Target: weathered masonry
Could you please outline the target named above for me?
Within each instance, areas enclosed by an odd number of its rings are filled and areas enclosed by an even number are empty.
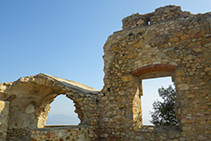
[[[95,131],[96,133],[96,127],[94,130],[94,126],[96,126],[98,121],[97,117],[98,117],[96,102],[96,98],[99,91],[84,85],[76,82],[63,79],[44,74],[38,74],[38,75],[20,78],[20,79],[14,82],[10,83],[4,83],[0,85],[0,99],[8,102],[5,102],[5,111],[10,111],[8,112],[10,113],[4,112],[6,114],[1,115],[4,120],[4,126],[0,126],[0,130],[2,138],[6,138],[4,134],[7,134],[7,140],[11,141],[16,140],[29,140],[35,138],[34,140],[40,140],[60,138],[64,137],[63,131],[69,133],[64,135],[66,139],[71,138],[68,136],[75,135],[74,139],[81,139],[85,138],[92,140],[92,138],[96,138]],[[74,102],[76,108],[75,112],[77,113],[79,118],[81,122],[81,126],[62,127],[48,128],[43,129],[47,120],[47,116],[50,109],[50,104],[56,96],[61,95],[59,94],[64,94]],[[46,135],[46,138],[42,137]],[[6,129],[8,131],[5,133]],[[61,131],[61,133],[56,133]]]
[[[139,14],[134,14],[123,19],[123,29],[110,36],[104,46],[104,73],[105,73],[103,90],[99,91],[79,83],[43,74],[21,78],[14,82],[0,84],[0,123],[0,136],[1,140],[32,140],[36,141],[43,140],[122,140],[130,141],[158,140],[211,140],[211,69],[211,13],[200,14],[194,15],[188,12],[181,11],[181,8],[177,6],[167,6],[156,9],[154,12],[143,15]],[[142,90],[142,79],[162,77],[164,76],[171,76],[176,88],[176,113],[179,123],[179,127],[155,127],[143,126],[142,121],[142,110],[140,97],[143,95]],[[64,94],[74,101],[77,115],[81,121],[80,125],[76,126],[45,127],[46,118],[50,109],[49,105],[58,94]]]

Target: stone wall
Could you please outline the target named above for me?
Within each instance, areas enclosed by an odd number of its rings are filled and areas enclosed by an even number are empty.
[[[77,113],[80,120],[80,125],[90,125],[96,128],[93,131],[97,132],[97,128],[98,118],[97,113],[98,115],[97,108],[97,95],[99,91],[90,87],[84,85],[77,82],[66,80],[48,75],[44,74],[38,74],[38,75],[26,77],[23,77],[16,81],[11,83],[5,84],[1,87],[2,94],[0,95],[0,99],[3,100],[10,101],[10,111],[9,116],[10,114],[7,136],[7,140],[30,140],[31,134],[31,130],[37,128],[44,128],[50,108],[51,103],[58,95],[63,94],[74,102],[76,108],[75,112]]]
[[[108,39],[104,46],[104,86],[101,92],[92,88],[76,82],[44,74],[40,74],[33,76],[23,77],[14,82],[0,84],[0,100],[9,102],[2,102],[6,106],[1,113],[0,117],[4,116],[6,120],[0,126],[0,136],[7,136],[7,140],[11,141],[16,140],[105,140],[169,140],[211,140],[211,125],[210,95],[211,57],[211,13],[200,14],[194,15],[188,12],[183,12],[179,6],[167,6],[156,9],[154,12],[143,15],[139,14],[134,14],[123,19],[123,30],[115,32]],[[176,117],[179,122],[179,126],[171,127],[147,127],[143,125],[142,120],[141,96],[145,95],[142,90],[142,80],[152,78],[162,77],[164,76],[171,76],[176,88],[176,103],[175,105]],[[50,109],[50,104],[59,94],[64,94],[74,102],[78,116],[81,121],[80,126],[68,127],[58,127],[44,128],[48,113]],[[7,118],[8,106],[9,104],[9,118]]]
[[[104,46],[104,70],[105,74],[104,81],[105,84],[102,90],[103,96],[99,103],[100,113],[99,136],[103,139],[135,139],[137,135],[139,139],[146,137],[149,132],[139,132],[143,129],[142,120],[142,113],[140,96],[144,95],[142,92],[142,79],[154,78],[166,76],[171,76],[176,88],[176,112],[177,118],[180,124],[179,129],[172,139],[187,140],[208,140],[210,137],[210,120],[211,116],[210,111],[210,82],[211,60],[210,56],[211,44],[211,34],[210,30],[211,24],[211,13],[193,15],[188,12],[184,12],[177,6],[165,6],[157,9],[153,12],[145,15],[135,14],[123,19],[123,30],[115,32],[108,39]],[[168,136],[162,130],[159,130],[160,139]],[[155,140],[156,137],[148,136],[148,140]],[[158,134],[152,130],[151,134]]]
[[[32,131],[31,140],[34,141],[45,141],[43,140],[50,141],[55,141],[53,140],[62,141],[90,141],[97,140],[97,136],[93,130],[94,130],[94,128],[90,126],[85,126],[81,125],[79,126],[57,126],[53,127],[51,126],[43,128],[36,129]]]
[[[144,141],[152,140],[159,141],[163,141],[161,140],[168,141],[176,141],[181,140],[179,141],[184,141],[185,139],[180,137],[180,129],[179,131],[178,127],[156,127],[156,128],[152,126],[144,126],[138,130],[134,131],[135,132],[130,132],[127,138],[128,138],[127,140]]]
[[[0,141],[6,141],[7,133],[8,124],[9,112],[9,102],[5,101],[0,101]]]
[[[132,14],[132,15],[127,17],[122,20],[123,26],[122,28],[125,30],[136,27],[138,27],[155,24],[157,23],[166,22],[174,20],[187,18],[193,16],[190,12],[182,11],[180,7],[178,6],[174,6],[170,5],[170,6],[161,7],[155,10],[155,12],[150,13],[143,15],[142,15],[138,13],[136,14]]]

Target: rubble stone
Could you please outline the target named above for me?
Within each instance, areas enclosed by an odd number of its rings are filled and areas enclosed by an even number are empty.
[[[174,141],[197,140],[210,140],[210,95],[211,91],[210,87],[211,65],[210,51],[211,47],[211,13],[200,14],[194,15],[189,12],[182,11],[179,6],[170,5],[156,9],[154,12],[142,15],[137,13],[123,19],[123,29],[110,35],[104,46],[104,88],[100,91],[76,82],[44,74],[40,74],[33,76],[23,77],[14,82],[0,84],[0,138],[7,141],[20,140],[79,140],[108,140],[106,141],[119,140],[131,141],[140,140],[170,140]],[[142,84],[143,79],[155,78],[164,76],[171,76],[175,84],[176,92],[176,101],[175,105],[176,117],[179,122],[179,126],[167,127],[143,126],[142,117],[141,96],[143,95]],[[50,108],[50,104],[59,94],[63,94],[74,102],[78,116],[81,121],[80,125],[72,127],[68,126],[44,128]]]

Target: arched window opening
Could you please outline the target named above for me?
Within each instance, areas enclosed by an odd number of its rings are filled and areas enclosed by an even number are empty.
[[[154,101],[158,101],[157,100],[162,102],[164,100],[159,96],[158,91],[158,89],[162,87],[167,88],[170,84],[174,89],[174,85],[172,81],[172,79],[169,75],[169,77],[162,77],[150,79],[142,79],[143,96],[141,96],[142,106],[142,113],[143,125],[153,125],[150,121],[152,120],[150,112],[151,111],[152,113],[153,109],[153,105]]]
[[[78,125],[80,123],[80,119],[79,119],[77,114],[73,111],[75,111],[75,107],[73,102],[70,98],[69,100],[65,95],[60,95],[55,98],[55,99],[50,105],[51,107],[50,111],[48,115],[48,119],[46,123],[46,125]]]

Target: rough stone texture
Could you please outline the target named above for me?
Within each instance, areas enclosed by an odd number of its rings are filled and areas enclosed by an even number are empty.
[[[94,130],[92,127],[80,125],[81,126],[69,126],[57,127],[59,126],[53,127],[49,127],[36,129],[32,131],[31,140],[34,141],[45,141],[43,140],[53,141],[57,140],[58,141],[92,141],[95,137],[96,139],[96,134],[92,131]]]
[[[123,30],[116,32],[110,36],[104,46],[104,59],[105,65],[104,70],[105,74],[104,81],[105,85],[102,91],[104,95],[100,101],[99,135],[101,139],[112,139],[117,140],[119,139],[134,140],[210,140],[210,122],[211,116],[210,109],[210,66],[211,34],[210,30],[211,24],[211,13],[200,14],[196,15],[181,11],[180,7],[176,6],[167,6],[156,9],[155,12],[143,15],[137,14],[132,15],[123,19]],[[163,76],[171,76],[175,84],[177,96],[176,103],[176,112],[180,125],[180,130],[175,131],[170,128],[167,133],[162,130],[146,132],[142,132],[142,127],[141,104],[140,96],[143,95],[142,90],[142,79],[162,77]]]
[[[0,101],[0,141],[6,141],[7,133],[8,123],[9,107],[9,102],[5,101]]]
[[[105,140],[109,141],[116,140],[172,140],[176,141],[195,140],[211,140],[211,107],[210,109],[211,101],[210,97],[211,91],[210,83],[211,69],[211,31],[211,13],[194,15],[188,12],[183,12],[179,6],[165,6],[157,9],[153,12],[145,15],[135,14],[123,19],[123,30],[116,32],[110,36],[104,46],[105,55],[103,56],[105,65],[104,70],[105,75],[104,80],[105,84],[101,92],[73,81],[66,80],[44,74],[20,78],[16,82],[0,84],[0,98],[1,100],[10,102],[9,119],[7,138],[9,140],[30,140],[31,137],[37,139],[44,138],[49,135],[62,136],[67,132],[69,132],[69,128],[43,128],[45,124],[50,107],[49,105],[57,95],[64,94],[74,101],[77,115],[81,121],[80,125],[87,125],[86,129],[80,126],[70,130],[71,133],[80,128],[84,131],[77,134],[85,140]],[[179,127],[147,127],[143,126],[142,121],[141,96],[144,95],[142,91],[142,79],[155,78],[164,76],[171,76],[176,88],[176,115],[179,122]],[[87,130],[89,133],[93,132],[93,138],[87,136]]]
[[[97,126],[97,114],[98,114],[97,110],[96,101],[99,91],[90,87],[84,85],[77,82],[67,80],[55,77],[45,74],[38,74],[38,75],[26,77],[23,77],[18,80],[14,82],[1,84],[0,95],[0,99],[6,101],[10,101],[9,122],[7,137],[8,140],[30,140],[31,130],[35,128],[43,128],[47,120],[47,116],[50,109],[50,104],[54,99],[57,95],[64,94],[74,102],[76,108],[75,112],[77,113],[79,118],[81,121],[80,125],[89,125],[95,127]]]

